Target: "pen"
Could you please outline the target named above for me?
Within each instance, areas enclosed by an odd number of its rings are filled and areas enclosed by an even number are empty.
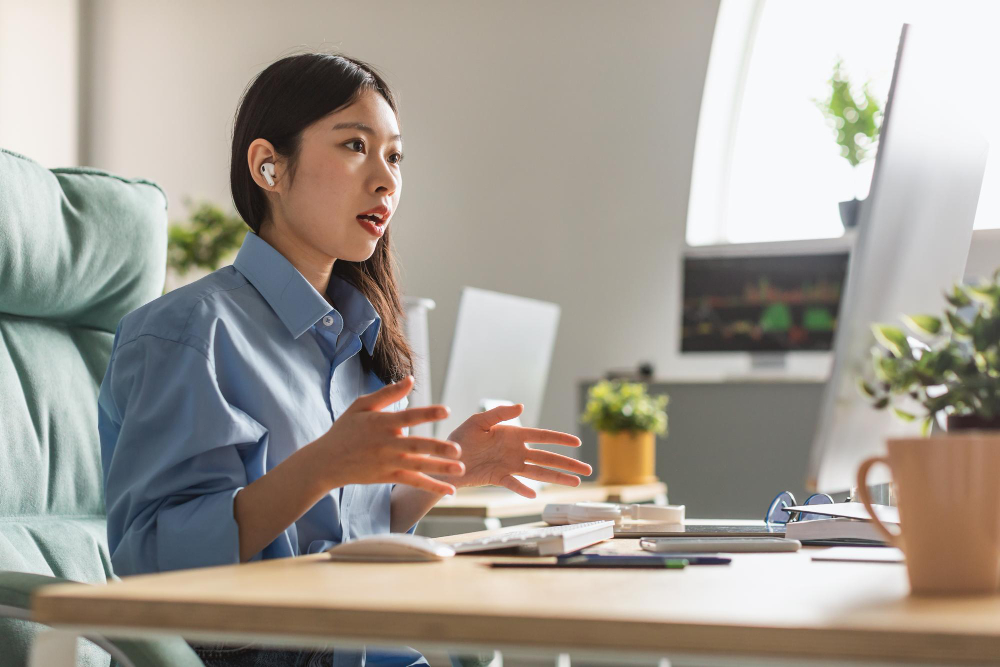
[[[663,556],[651,555],[585,554],[562,555],[558,557],[560,562],[582,559],[589,561],[614,563],[621,562],[640,562],[644,559],[652,558],[657,559],[663,557],[676,560],[687,560],[689,565],[721,565],[731,563],[731,558],[713,554],[696,554],[670,553]]]
[[[562,568],[569,569],[596,568],[657,569],[684,569],[688,563],[687,559],[665,558],[649,558],[610,561],[605,559],[597,560],[591,560],[584,557],[575,557],[568,559],[564,559],[553,562],[497,562],[488,564],[492,568]]]

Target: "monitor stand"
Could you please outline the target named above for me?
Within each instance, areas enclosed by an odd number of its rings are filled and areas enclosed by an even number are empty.
[[[751,365],[750,367],[751,373],[770,374],[782,374],[788,370],[788,353],[780,352],[772,353],[750,353],[750,359]]]
[[[896,506],[897,502],[896,496],[893,492],[892,483],[888,482],[868,486],[869,494],[873,504],[877,505]],[[852,487],[850,490],[848,502],[861,502],[857,487]]]

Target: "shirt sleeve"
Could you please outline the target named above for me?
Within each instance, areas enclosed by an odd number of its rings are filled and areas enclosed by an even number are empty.
[[[109,547],[115,573],[123,575],[226,564],[239,563],[239,535],[232,507],[236,493],[248,483],[244,458],[257,457],[267,444],[267,430],[245,413],[231,405],[220,391],[213,363],[203,351],[189,345],[144,334],[115,350],[100,390],[98,416],[105,481]]]

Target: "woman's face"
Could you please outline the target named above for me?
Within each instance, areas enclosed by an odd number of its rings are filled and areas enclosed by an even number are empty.
[[[272,204],[280,209],[274,219],[284,220],[288,231],[311,248],[330,258],[359,262],[368,259],[373,253],[398,205],[402,183],[399,162],[402,157],[402,145],[396,117],[388,103],[377,93],[366,89],[354,103],[315,122],[303,131],[295,173],[284,192]]]

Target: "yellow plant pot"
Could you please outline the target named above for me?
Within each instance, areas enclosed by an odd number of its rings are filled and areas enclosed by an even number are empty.
[[[646,484],[658,481],[655,472],[655,434],[651,431],[626,431],[613,433],[607,432],[599,432],[599,462],[600,484]]]

